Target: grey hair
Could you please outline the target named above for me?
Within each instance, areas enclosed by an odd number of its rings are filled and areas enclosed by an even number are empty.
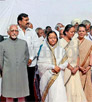
[[[17,26],[18,28],[18,25],[16,24],[12,24],[8,26],[7,31],[8,33],[10,31],[10,27],[13,26]]]
[[[56,30],[61,26],[57,24],[55,27]]]
[[[60,25],[64,26],[64,25],[60,23],[56,23],[58,24],[55,26],[56,31],[58,28],[61,28]]]
[[[83,24],[86,26],[87,25],[91,25],[91,22],[88,20],[83,20],[82,23]]]
[[[38,35],[38,31],[43,29],[39,27],[35,29],[35,31]]]

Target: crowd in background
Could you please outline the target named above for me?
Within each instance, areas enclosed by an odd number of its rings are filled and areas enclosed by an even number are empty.
[[[41,102],[39,101],[46,102],[92,102],[92,84],[91,79],[92,55],[92,28],[91,23],[89,20],[85,20],[81,21],[80,19],[75,19],[71,21],[70,20],[70,24],[64,25],[60,22],[56,24],[55,29],[53,29],[49,26],[46,26],[46,28],[39,27],[34,30],[34,28],[33,24],[29,22],[29,18],[27,14],[23,13],[21,13],[17,18],[17,25],[15,24],[11,24],[7,30],[8,36],[8,38],[4,40],[4,36],[0,36],[0,84],[1,82],[0,90],[1,96],[4,97],[6,102],[11,102],[16,101],[17,98],[19,102]],[[2,101],[2,98],[0,98],[0,101]]]

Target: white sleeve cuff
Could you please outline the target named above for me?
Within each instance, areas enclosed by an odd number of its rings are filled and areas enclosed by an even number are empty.
[[[67,60],[64,64],[60,64],[59,66],[61,69],[65,69],[68,65],[68,61]]]
[[[30,56],[29,59],[33,60],[34,57]]]

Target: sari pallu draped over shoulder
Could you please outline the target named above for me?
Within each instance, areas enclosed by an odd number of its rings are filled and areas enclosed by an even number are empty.
[[[85,39],[84,40],[79,46],[80,60],[80,66],[86,68],[87,68],[90,63],[90,54],[92,54],[92,42]],[[86,96],[87,100],[87,102],[92,102],[92,89],[91,76],[91,70],[89,70],[86,74],[82,74],[81,70],[80,73],[80,74],[82,86]]]
[[[64,77],[64,81],[66,88],[67,98],[68,102],[87,102],[86,99],[85,95],[83,91],[83,89],[81,83],[79,71],[77,71],[75,75],[72,75],[71,70],[67,68],[65,70]],[[74,68],[76,67],[77,63],[78,59],[77,61],[79,54],[79,48],[78,47],[79,43],[77,38],[72,39],[69,43],[67,41],[66,43],[66,47],[65,45],[64,47],[66,51],[66,56],[67,54],[69,64]],[[64,42],[65,43],[65,41],[64,41],[63,40],[62,45],[63,45],[63,42]]]
[[[42,102],[45,102],[45,99],[48,93],[49,89],[57,78],[59,74],[59,73],[55,74],[54,74],[49,81],[43,93],[42,98]],[[54,65],[57,66],[56,59],[54,53],[54,49],[55,49],[57,45],[57,43],[53,49],[48,43],[48,45],[52,53],[52,57]],[[66,61],[68,57],[65,55],[60,63],[62,64]]]
[[[48,79],[47,83],[42,93],[42,102],[49,102],[49,101],[45,101],[48,100],[46,99],[47,96],[49,91],[55,82],[57,80],[61,73],[60,72],[56,74],[56,73],[54,73],[50,70],[51,73],[53,73],[50,78]],[[52,63],[54,66],[58,66],[58,64],[64,64],[67,61],[67,57],[66,54],[64,54],[63,58],[61,58],[61,61],[59,63],[57,63],[57,60],[55,55],[55,50],[57,48],[58,44],[55,45],[54,47],[51,46],[47,43],[47,46],[51,55]],[[52,101],[52,102],[56,102],[56,101]],[[65,95],[64,97],[66,97]],[[67,102],[67,101],[64,101]],[[68,63],[67,63],[68,64]],[[66,65],[67,66],[67,65]],[[48,70],[47,70],[48,71]],[[48,77],[48,76],[47,76]],[[64,84],[64,83],[63,83]],[[64,86],[64,85],[63,85]],[[61,87],[62,87],[62,86]],[[54,90],[54,89],[53,89]],[[63,91],[62,91],[63,92]],[[53,96],[54,97],[54,96]]]

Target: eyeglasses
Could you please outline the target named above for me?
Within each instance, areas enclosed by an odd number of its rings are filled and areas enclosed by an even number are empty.
[[[14,30],[12,29],[9,31],[14,32],[18,32],[18,30]]]

